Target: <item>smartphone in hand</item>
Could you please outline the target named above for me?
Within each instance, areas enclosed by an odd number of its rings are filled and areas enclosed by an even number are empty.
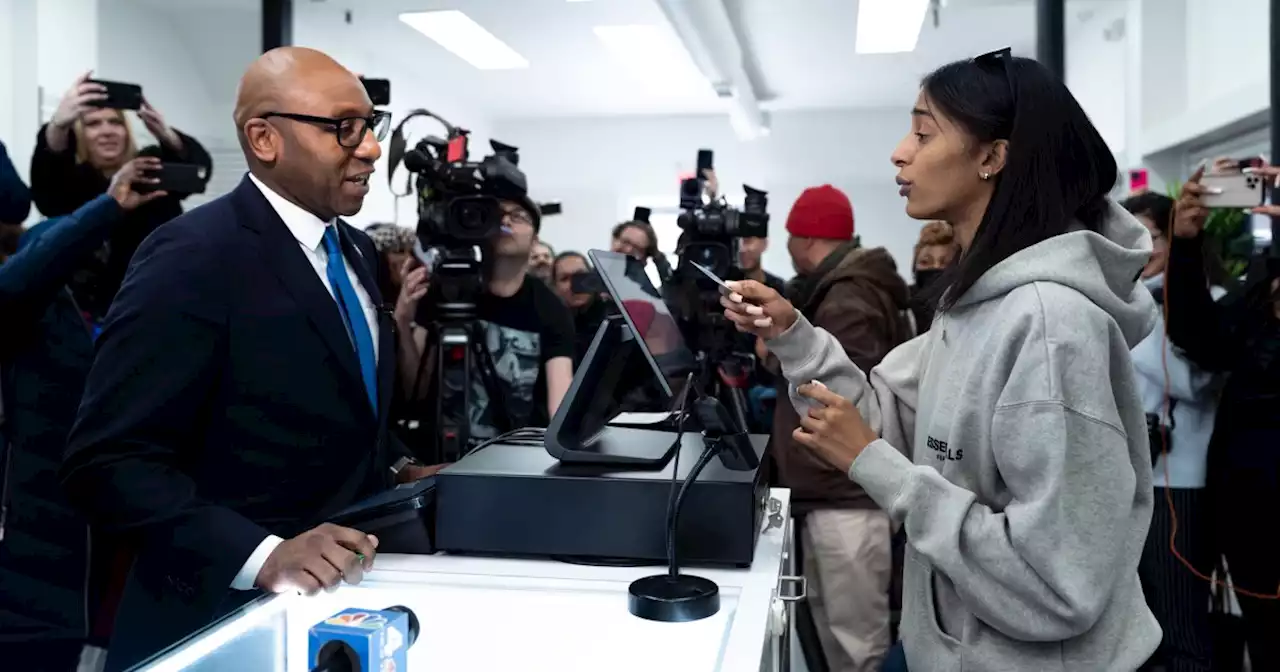
[[[1265,203],[1268,184],[1268,179],[1261,175],[1246,173],[1233,173],[1216,175],[1208,174],[1201,177],[1201,185],[1211,190],[1200,198],[1208,208],[1255,208]]]
[[[208,174],[204,166],[196,164],[170,163],[163,163],[158,170],[144,172],[144,176],[158,179],[159,183],[135,183],[134,190],[138,193],[149,193],[157,191],[163,191],[171,195],[187,195],[205,193],[208,178]]]
[[[141,108],[143,101],[142,86],[135,84],[103,80],[86,80],[89,82],[101,85],[105,88],[106,98],[88,103],[96,107],[127,110],[137,110]]]

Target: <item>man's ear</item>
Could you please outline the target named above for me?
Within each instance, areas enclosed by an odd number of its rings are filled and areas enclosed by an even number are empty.
[[[1009,144],[1007,140],[995,140],[984,152],[983,159],[980,169],[981,172],[993,176],[1000,174],[1006,166],[1007,161]]]
[[[256,118],[246,122],[243,128],[246,146],[260,162],[270,165],[276,162],[279,158],[280,138],[275,129],[264,119]]]

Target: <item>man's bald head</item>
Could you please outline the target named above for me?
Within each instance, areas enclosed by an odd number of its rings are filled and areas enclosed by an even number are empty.
[[[243,135],[244,124],[249,120],[269,112],[285,110],[295,105],[305,105],[336,83],[344,81],[359,83],[359,78],[325,53],[309,48],[288,46],[273,49],[263,54],[250,65],[240,81],[234,115],[238,134]]]
[[[368,178],[382,152],[368,122],[376,112],[360,79],[322,51],[299,47],[282,47],[263,54],[247,69],[240,83],[234,115],[238,137],[251,172],[273,190],[324,220],[358,212],[368,188]],[[360,137],[343,136],[344,129],[360,134],[365,129]]]

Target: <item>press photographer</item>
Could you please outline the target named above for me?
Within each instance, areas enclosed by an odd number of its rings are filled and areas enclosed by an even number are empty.
[[[605,288],[585,256],[578,252],[568,251],[556,256],[553,266],[554,287],[557,293],[572,313],[575,333],[574,366],[578,366],[589,348],[601,323],[609,313],[610,301],[601,296]]]
[[[573,377],[574,334],[571,313],[547,285],[529,275],[530,256],[542,221],[538,206],[528,197],[525,177],[518,169],[517,148],[493,142],[494,154],[476,163],[468,161],[466,131],[443,122],[451,133],[447,142],[431,136],[403,155],[405,167],[415,173],[419,202],[419,249],[423,268],[411,272],[396,310],[401,333],[401,371],[418,424],[431,434],[413,438],[411,447],[428,463],[451,461],[481,441],[518,427],[545,427],[565,395]],[[397,146],[393,139],[392,160],[395,166]]]
[[[40,129],[31,162],[31,190],[36,206],[46,218],[66,215],[106,192],[113,176],[124,164],[138,156],[158,157],[162,164],[188,164],[202,168],[206,181],[212,170],[212,159],[199,141],[171,127],[163,115],[146,100],[139,87],[91,80],[87,72],[74,82],[61,100],[51,120]],[[131,257],[144,239],[162,224],[183,213],[181,202],[190,194],[173,191],[127,215],[127,224],[115,228],[104,246],[70,283],[77,303],[95,325],[100,323],[122,282]],[[159,143],[139,150],[125,110],[136,110],[136,116]]]

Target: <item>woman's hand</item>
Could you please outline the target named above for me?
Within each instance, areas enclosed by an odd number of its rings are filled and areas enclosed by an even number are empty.
[[[79,76],[65,93],[51,119],[50,124],[59,129],[67,129],[84,113],[95,108],[93,103],[107,98],[106,89],[103,85],[88,81],[93,71],[88,71]]]
[[[182,151],[183,145],[181,138],[173,129],[168,126],[162,114],[152,106],[148,101],[144,100],[138,112],[138,116],[156,139],[171,150],[178,152]]]
[[[413,323],[419,302],[429,289],[429,281],[426,267],[419,265],[414,267],[416,260],[410,256],[402,265],[400,270],[402,281],[399,295],[394,310],[394,316],[398,326],[402,329],[406,329]]]
[[[732,291],[730,295],[721,297],[720,302],[725,309],[724,316],[735,324],[739,331],[752,334],[767,340],[774,338],[786,331],[797,319],[797,313],[794,307],[776,291],[763,284],[750,280],[726,282]]]
[[[1180,238],[1195,238],[1201,233],[1209,215],[1209,208],[1203,203],[1202,196],[1210,192],[1209,188],[1204,186],[1200,183],[1205,171],[1205,167],[1201,165],[1181,188],[1179,197],[1175,205],[1175,213],[1173,227],[1173,235]]]
[[[826,462],[846,473],[867,445],[880,438],[865,421],[853,403],[828,389],[822,383],[816,381],[799,386],[797,393],[815,402],[793,433],[793,439],[811,450]]]
[[[136,189],[136,184],[157,184],[159,180],[146,174],[161,167],[160,159],[152,157],[139,157],[124,164],[113,176],[107,191],[125,211],[133,210],[147,203],[168,195],[163,191],[154,191],[147,193],[139,193]]]

